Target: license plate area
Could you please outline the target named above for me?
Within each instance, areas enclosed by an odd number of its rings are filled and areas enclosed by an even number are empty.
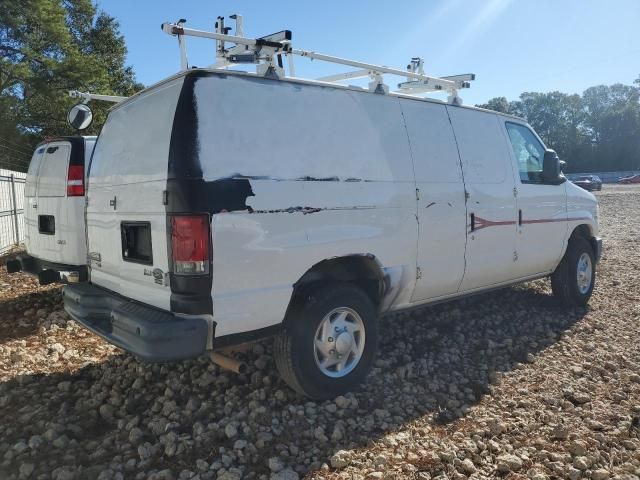
[[[47,235],[55,235],[55,217],[52,215],[38,215],[38,229],[39,233]]]
[[[153,264],[152,248],[151,231],[150,222],[121,222],[122,259],[125,261],[149,265]]]

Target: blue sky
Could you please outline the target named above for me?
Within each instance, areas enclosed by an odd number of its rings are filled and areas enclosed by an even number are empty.
[[[327,0],[313,2],[284,0],[277,2],[246,0],[242,2],[146,0],[101,0],[98,6],[118,19],[129,50],[128,61],[135,69],[139,81],[148,86],[179,70],[179,53],[176,39],[161,32],[160,23],[185,18],[190,28],[212,30],[217,15],[243,14],[246,36],[260,36],[284,29],[293,30],[293,47],[401,68],[405,67],[412,55],[425,58],[425,73],[438,76],[472,72],[478,75],[470,90],[463,91],[461,96],[467,104],[481,103],[492,97],[505,96],[512,101],[522,92],[558,90],[569,93],[581,93],[584,89],[597,84],[630,83],[640,75],[640,0],[399,0],[395,2]],[[189,60],[194,65],[203,66],[214,63],[214,41],[188,38]],[[339,66],[296,58],[297,75],[312,78],[341,71]],[[390,76],[389,84],[394,85],[399,79]]]

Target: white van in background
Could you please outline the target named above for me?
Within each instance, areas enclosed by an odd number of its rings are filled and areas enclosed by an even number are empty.
[[[73,282],[88,280],[85,220],[84,214],[85,204],[86,169],[96,141],[96,137],[71,136],[49,139],[37,146],[32,158],[26,178],[24,212],[26,254],[21,254],[6,264],[9,273],[22,271],[36,275],[42,285],[57,282]]]
[[[313,398],[329,398],[346,391],[364,378],[376,355],[379,314],[439,302],[551,275],[554,294],[566,305],[586,305],[593,290],[601,243],[598,237],[598,205],[594,196],[564,179],[556,153],[548,149],[525,121],[508,115],[409,96],[293,78],[268,77],[233,71],[190,69],[146,89],[112,108],[100,135],[88,175],[87,234],[91,281],[64,287],[65,309],[74,319],[121,348],[149,361],[169,361],[195,357],[231,345],[276,334],[275,358],[282,376],[294,389]],[[55,193],[65,199],[63,186],[56,186]],[[42,204],[32,189],[33,203]]]

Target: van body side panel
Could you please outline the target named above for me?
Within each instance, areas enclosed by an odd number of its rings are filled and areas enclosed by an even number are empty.
[[[407,137],[398,99],[316,86],[302,86],[290,83],[229,75],[211,75],[197,79],[195,89],[198,124],[198,157],[210,199],[210,211],[212,215],[213,265],[212,297],[217,337],[279,324],[284,318],[295,283],[315,264],[325,259],[356,254],[372,254],[393,276],[396,288],[401,284],[405,297],[394,298],[393,305],[408,304],[415,279],[416,243],[417,239],[415,185]]]
[[[411,301],[422,301],[456,293],[463,276],[465,264],[464,255],[466,239],[466,216],[465,193],[461,166],[453,131],[445,106],[432,103],[401,99],[401,105],[409,137],[416,178],[416,185],[419,190],[418,209],[419,230],[418,249],[418,265],[421,269],[421,277],[417,280]]]
[[[96,145],[89,172],[87,219],[88,245],[92,283],[133,299],[153,306],[169,310],[170,304],[170,289],[168,279],[167,221],[163,193],[166,189],[168,154],[175,110],[182,84],[182,77],[143,94],[112,111]],[[127,258],[123,245],[123,226],[136,223],[146,225],[151,236],[151,258],[148,262]]]
[[[514,267],[515,259],[515,238],[517,223],[517,215],[514,191],[514,177],[512,165],[498,117],[494,114],[465,108],[447,105],[447,109],[453,126],[463,168],[465,186],[468,193],[467,204],[467,240],[465,256],[466,260],[465,275],[458,291],[462,292],[488,286],[516,279],[517,275]]]

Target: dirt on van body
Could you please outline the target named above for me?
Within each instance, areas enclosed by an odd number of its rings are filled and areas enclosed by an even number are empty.
[[[605,250],[590,308],[566,311],[555,305],[546,280],[384,319],[378,360],[365,385],[357,391],[326,402],[311,402],[293,393],[277,376],[269,342],[260,343],[244,356],[250,366],[247,375],[228,374],[204,359],[167,365],[144,365],[73,323],[62,309],[59,287],[39,287],[32,277],[9,274],[0,266],[0,479],[154,478],[159,479],[319,478],[330,479],[453,479],[490,477],[539,480],[548,478],[635,479],[640,475],[640,186],[605,186],[599,194]]]

